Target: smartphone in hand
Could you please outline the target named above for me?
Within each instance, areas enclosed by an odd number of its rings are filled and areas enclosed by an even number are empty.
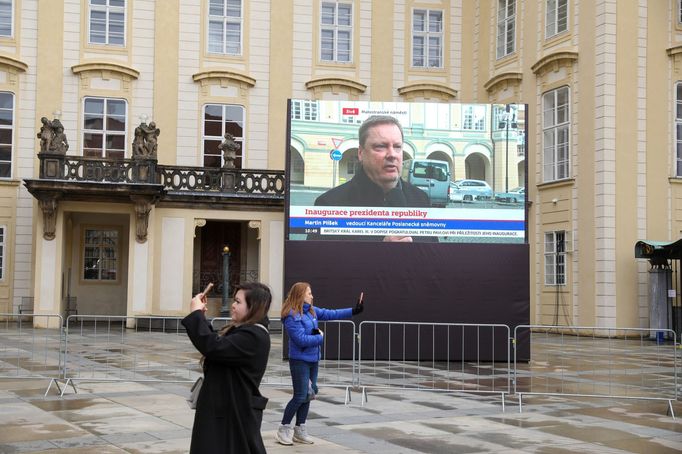
[[[203,297],[206,297],[209,292],[210,292],[214,284],[211,282],[209,282],[203,291],[202,294]]]
[[[363,302],[364,292],[361,292],[358,300],[362,305]]]

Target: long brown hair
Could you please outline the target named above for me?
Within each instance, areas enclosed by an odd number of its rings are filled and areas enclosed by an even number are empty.
[[[310,288],[310,284],[306,282],[298,282],[293,284],[289,291],[287,296],[282,306],[281,315],[282,319],[286,318],[289,314],[291,312],[302,314],[305,295],[308,288]],[[309,310],[310,314],[314,314],[313,305],[311,301]]]
[[[245,300],[248,310],[244,319],[238,322],[232,321],[220,330],[219,334],[223,335],[233,328],[244,325],[260,323],[266,317],[270,307],[272,299],[270,290],[267,285],[257,282],[251,282],[238,285],[235,290],[235,295],[239,290],[243,290]]]

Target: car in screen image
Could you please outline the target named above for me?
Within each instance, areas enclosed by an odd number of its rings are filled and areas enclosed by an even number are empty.
[[[484,200],[491,199],[493,195],[492,188],[484,180],[467,179],[463,179],[450,183],[450,189],[449,196],[451,201],[465,201]]]
[[[512,189],[507,192],[500,192],[495,194],[495,200],[499,202],[510,203],[523,203],[525,199],[525,187],[517,187]]]

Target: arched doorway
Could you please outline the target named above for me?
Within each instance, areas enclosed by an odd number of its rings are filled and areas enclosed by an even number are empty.
[[[467,179],[473,179],[488,181],[488,171],[489,163],[487,157],[480,153],[476,152],[477,153],[472,153],[465,158],[465,174]]]

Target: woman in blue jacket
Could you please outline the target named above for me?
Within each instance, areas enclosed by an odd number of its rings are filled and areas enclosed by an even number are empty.
[[[313,306],[313,297],[310,285],[304,282],[298,282],[292,286],[283,304],[281,315],[283,325],[288,334],[289,362],[293,388],[293,396],[286,406],[281,424],[276,434],[276,440],[282,445],[292,445],[294,441],[311,444],[314,440],[306,433],[305,424],[310,405],[308,394],[309,383],[315,393],[318,392],[317,384],[318,364],[320,357],[320,347],[323,342],[323,334],[318,327],[318,321],[348,319],[364,310],[362,292],[355,307],[335,310],[326,309]],[[295,427],[291,428],[291,421],[296,417]]]

